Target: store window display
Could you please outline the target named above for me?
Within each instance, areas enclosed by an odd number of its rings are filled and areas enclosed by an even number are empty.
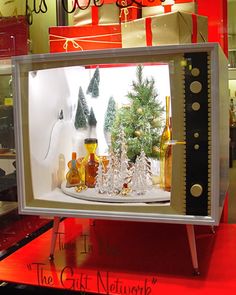
[[[63,67],[63,72],[56,68],[33,68],[27,73],[29,97],[29,126],[31,157],[27,172],[32,169],[32,185],[33,199],[26,198],[26,207],[20,204],[21,213],[46,213],[52,216],[59,212],[53,209],[60,207],[62,215],[75,216],[68,209],[90,210],[90,204],[99,200],[98,208],[110,214],[106,207],[112,206],[116,208],[121,207],[129,212],[136,211],[135,204],[116,204],[119,198],[122,203],[132,196],[139,208],[136,213],[145,211],[148,206],[154,208],[153,200],[149,198],[149,193],[158,187],[163,193],[160,207],[161,215],[176,199],[172,187],[178,182],[176,174],[173,178],[172,170],[177,158],[176,154],[182,155],[186,141],[180,136],[176,137],[178,126],[175,115],[176,109],[171,83],[166,86],[164,92],[158,87],[158,93],[161,98],[162,115],[153,112],[144,105],[138,105],[139,94],[132,102],[137,106],[135,109],[130,106],[130,102],[121,102],[116,96],[120,90],[110,85],[114,93],[104,93],[105,68],[103,64],[92,62],[91,67],[83,77],[84,83],[71,82],[79,73],[74,65]],[[150,10],[131,8],[127,17],[122,9],[123,17],[120,25],[119,15],[108,14],[114,19],[104,19],[104,14],[97,15],[96,24],[87,9],[82,18],[87,24],[81,23],[80,10],[68,16],[76,23],[63,27],[56,27],[52,20],[46,42],[50,48],[51,53],[62,52],[70,55],[69,51],[83,51],[87,49],[109,49],[134,46],[126,43],[131,39],[136,48],[141,45],[148,46],[159,45],[160,39],[165,42],[185,44],[186,40],[175,31],[174,38],[166,39],[157,28],[158,20],[166,18],[168,13],[174,13],[174,27],[185,19],[182,32],[193,26],[192,34],[187,33],[187,43],[203,42],[207,41],[207,26],[211,26],[212,20],[204,25],[201,19],[207,20],[202,16],[202,1],[165,1],[155,1],[161,9],[150,21],[144,22],[143,17],[151,18]],[[218,223],[220,213],[210,209],[212,198],[208,196],[201,205],[197,204],[206,191],[205,186],[198,182],[186,187],[191,196],[186,198],[187,202],[177,201],[177,213],[200,216],[198,221],[214,217],[211,221]],[[197,80],[203,74],[199,67],[191,67],[190,59],[186,58],[181,65],[182,69],[188,68],[188,75]],[[89,161],[83,164],[83,158],[86,154],[85,141],[98,140],[98,145],[95,153],[89,152]],[[154,83],[159,87],[165,84],[160,81],[161,76],[166,77],[173,74],[173,63],[164,61],[165,74],[160,74]],[[202,151],[202,134],[197,130],[193,135],[193,149],[197,153]],[[150,125],[152,129],[160,127],[156,142],[149,145],[150,135],[143,125]],[[191,80],[189,87],[191,96],[196,96],[205,88]],[[128,71],[129,67],[122,67],[121,81],[127,74],[126,80],[130,78],[130,85],[135,79],[135,70],[129,76]],[[202,105],[198,100],[192,102],[191,109],[195,115],[202,110]],[[138,126],[132,126],[132,137],[128,124],[123,123],[131,116],[135,121],[143,123]],[[92,91],[86,92],[97,67],[100,71],[100,82],[97,78],[92,81]],[[54,196],[50,196],[52,190],[63,192],[63,198],[55,201]],[[35,202],[41,203],[43,210],[33,211],[29,204]],[[64,86],[62,92],[52,78],[58,77]],[[74,170],[77,176],[76,184],[71,182],[69,175]],[[141,33],[140,40],[131,35],[138,27]],[[31,28],[38,23],[35,11],[30,11],[34,21]],[[219,200],[221,208],[225,197],[225,188]],[[37,52],[36,46],[34,41],[31,45],[31,52]],[[119,159],[114,153],[112,149],[120,149]],[[145,199],[145,205],[140,207],[139,198]],[[143,62],[144,69],[151,69],[150,64]],[[123,96],[132,91],[132,87],[124,91]],[[164,121],[170,132],[164,133]],[[116,73],[111,75],[118,76],[119,67],[115,67]],[[46,121],[39,123],[43,113]],[[98,107],[103,97],[103,109]],[[50,91],[50,102],[43,101],[48,97]],[[138,63],[133,63],[133,69],[137,69]],[[151,146],[148,150],[144,150],[143,146]],[[107,179],[115,180],[108,185]],[[108,203],[116,197],[114,204]],[[44,94],[36,93],[39,88]],[[163,118],[161,126],[158,117]],[[197,16],[189,18],[189,13]],[[45,18],[50,9],[44,12]],[[88,180],[86,173],[93,178]],[[212,31],[210,31],[210,39],[212,42]],[[148,112],[149,118],[143,118]],[[96,39],[97,34],[103,39]],[[9,104],[9,97],[4,101]],[[154,153],[160,157],[153,158]],[[196,15],[201,11],[201,17]],[[76,118],[77,110],[80,115]],[[63,151],[58,154],[60,147]],[[168,96],[171,102],[169,107]],[[121,166],[118,162],[125,163]],[[54,167],[49,163],[55,163]],[[159,137],[162,133],[164,138]],[[62,146],[66,142],[67,146]],[[180,169],[180,174],[184,171]]]

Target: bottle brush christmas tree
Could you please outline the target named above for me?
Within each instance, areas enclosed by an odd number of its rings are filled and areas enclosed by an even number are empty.
[[[96,129],[97,121],[92,107],[91,106],[90,113],[88,119],[89,129],[90,127],[89,132],[89,137],[96,137]]]
[[[120,144],[118,140],[120,131],[123,128],[125,135],[127,146],[127,154],[130,160],[134,162],[137,156],[139,156],[142,150],[144,151],[147,157],[159,158],[160,154],[159,145],[160,147],[160,138],[163,125],[163,121],[162,116],[164,109],[158,99],[157,93],[155,89],[155,82],[153,78],[143,78],[143,65],[138,65],[136,72],[136,81],[132,81],[132,91],[128,92],[127,96],[130,101],[130,105],[120,108],[117,113],[112,129],[112,139],[113,149],[116,151],[120,151]]]
[[[92,107],[91,107],[89,116],[88,121],[90,127],[95,127],[97,125],[97,121]]]
[[[98,97],[99,95],[99,83],[95,77],[93,85],[92,90],[91,96],[94,98]]]
[[[86,98],[82,89],[82,87],[79,88],[79,92],[78,96],[82,106],[83,110],[84,113],[86,117],[89,115],[89,111],[87,103]]]
[[[115,101],[113,97],[110,97],[105,115],[104,126],[104,131],[106,132],[110,132],[112,128],[116,113],[116,105]]]
[[[78,98],[77,108],[75,118],[74,125],[76,129],[82,128],[86,128],[87,126],[87,122],[86,117],[84,113],[84,112],[80,98]]]
[[[93,96],[94,98],[99,96],[99,90],[100,76],[99,67],[97,67],[94,73],[92,78],[91,79],[86,92],[87,94],[91,94],[92,98]]]
[[[92,77],[90,81],[87,89],[86,94],[91,94],[92,92],[94,81],[94,77]]]
[[[94,74],[94,78],[96,79],[99,84],[100,81],[100,74],[99,67],[96,67]]]

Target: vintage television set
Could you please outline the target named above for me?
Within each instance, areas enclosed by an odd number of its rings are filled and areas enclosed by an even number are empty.
[[[227,60],[218,43],[205,43],[136,48],[36,55],[14,57],[13,62],[15,106],[18,191],[20,213],[26,214],[125,220],[188,224],[218,225],[220,220],[228,185],[228,153],[229,149]],[[171,180],[171,186],[168,190],[163,183],[163,167],[170,158],[168,174]],[[90,174],[95,178],[92,187],[86,182],[85,175]],[[78,173],[78,179],[70,182],[70,174],[74,168]],[[169,134],[165,135],[163,131],[167,120],[166,115],[172,119],[168,121]],[[89,160],[88,154],[93,154],[90,172],[86,171]],[[170,152],[168,159],[162,155],[163,147]],[[110,99],[114,101],[112,112],[108,107]],[[107,122],[107,116],[110,111],[110,116]]]

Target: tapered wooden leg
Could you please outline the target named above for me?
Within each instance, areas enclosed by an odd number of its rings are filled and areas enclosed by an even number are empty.
[[[54,217],[53,227],[52,232],[51,242],[50,251],[49,260],[53,260],[54,258],[54,254],[56,242],[58,231],[59,226],[60,222],[60,217]]]
[[[187,233],[188,239],[191,255],[192,261],[194,272],[195,275],[199,275],[200,274],[198,264],[197,252],[196,247],[196,242],[195,238],[194,225],[188,224],[186,224]]]
[[[211,230],[212,234],[215,234],[215,227],[213,226],[211,226]]]
[[[89,219],[89,225],[91,226],[95,226],[95,219]]]

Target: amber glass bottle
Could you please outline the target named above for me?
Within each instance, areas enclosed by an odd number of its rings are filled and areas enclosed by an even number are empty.
[[[94,188],[96,183],[96,178],[98,170],[99,163],[95,160],[95,154],[93,153],[91,153],[87,162],[85,166],[85,185],[90,188]]]
[[[97,155],[96,156],[96,151],[98,143],[97,139],[95,138],[86,138],[84,141],[84,143],[86,150],[87,153],[82,161],[80,169],[80,174],[82,183],[85,183],[85,167],[88,162],[89,159],[91,154],[94,154],[94,157],[95,161],[99,163],[99,159]]]
[[[168,142],[171,138],[170,119],[170,96],[166,96],[166,120],[164,128],[161,136],[160,149],[160,187],[164,189],[165,189],[165,159],[166,151],[168,146]]]
[[[80,184],[80,176],[78,168],[78,165],[76,159],[76,152],[72,152],[72,160],[68,162],[69,171],[67,172],[66,176],[67,182],[66,186],[69,187],[75,186],[79,184]]]

